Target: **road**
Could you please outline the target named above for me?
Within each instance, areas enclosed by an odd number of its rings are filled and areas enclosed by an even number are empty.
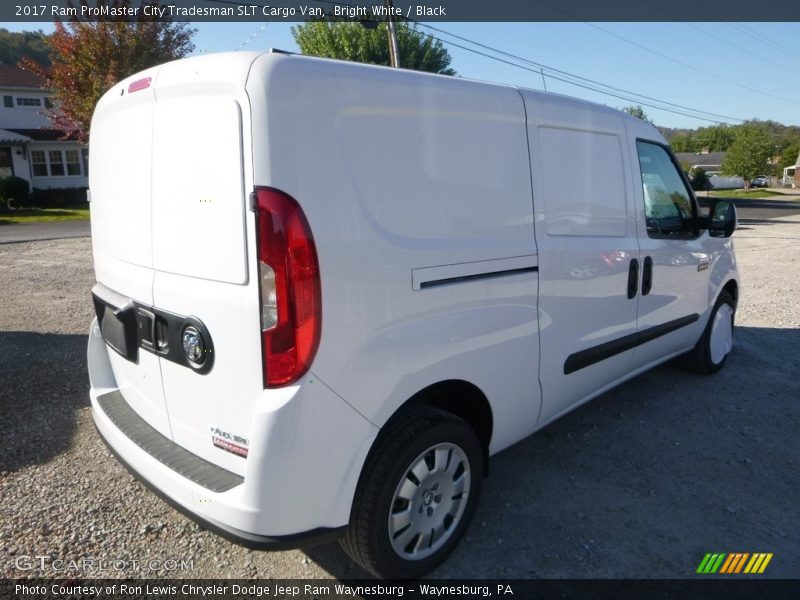
[[[800,196],[794,197],[777,197],[770,199],[756,199],[732,198],[737,209],[737,214],[740,224],[745,225],[763,224],[768,221],[780,217],[793,217],[800,214]],[[701,192],[698,198],[701,206],[707,206],[707,200]]]
[[[0,244],[18,242],[39,241],[56,239],[90,237],[90,221],[67,221],[36,223],[25,223],[0,226]]]

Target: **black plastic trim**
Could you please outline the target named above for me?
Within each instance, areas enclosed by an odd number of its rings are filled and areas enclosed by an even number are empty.
[[[103,338],[107,345],[128,360],[138,364],[138,352],[139,348],[154,354],[171,362],[187,367],[200,374],[207,374],[214,366],[214,344],[208,328],[196,317],[177,314],[137,302],[98,283],[93,289],[92,294],[96,313]],[[182,338],[184,330],[191,325],[197,329],[202,339],[205,352],[203,360],[197,364],[189,362],[182,346]]]
[[[154,485],[124,459],[120,455],[103,435],[101,431],[97,429],[99,436],[116,459],[143,485],[175,509],[197,523],[202,527],[232,542],[251,549],[260,550],[282,550],[306,547],[336,540],[346,531],[347,525],[334,528],[317,528],[296,534],[281,536],[267,536],[243,531],[199,515],[195,513],[166,494],[160,489]]]
[[[681,328],[689,325],[699,320],[699,316],[697,313],[690,315],[649,328],[638,333],[640,339],[637,345],[641,345],[648,342],[673,332]]]
[[[645,296],[649,294],[652,288],[652,284],[653,262],[651,257],[647,256],[644,260],[643,265],[642,290],[642,296]]]
[[[472,281],[513,275],[531,272],[538,272],[538,266],[524,267],[518,268],[461,276],[425,281],[420,283],[420,289],[426,289],[439,286]]]
[[[137,319],[136,312],[136,305],[129,299],[119,296],[126,301],[117,307],[111,300],[103,298],[96,285],[92,292],[92,297],[99,326],[103,339],[110,348],[131,362],[138,363]],[[111,291],[107,288],[102,288],[106,291]]]
[[[98,405],[119,430],[151,456],[183,477],[216,493],[224,492],[244,483],[243,477],[222,468],[188,451],[161,434],[140,417],[128,404],[119,389],[100,396],[97,400]]]
[[[203,323],[195,317],[176,314],[153,307],[146,307],[147,311],[154,315],[153,332],[155,344],[149,342],[142,334],[150,325],[149,318],[140,311],[137,316],[140,323],[139,332],[140,337],[139,342],[141,348],[172,362],[188,367],[200,374],[206,374],[212,369],[214,362],[214,346],[210,333]],[[202,339],[205,350],[205,356],[202,362],[196,365],[188,361],[182,346],[182,335],[188,325],[196,327]],[[144,319],[145,325],[140,324]],[[138,305],[140,309],[145,307]]]
[[[635,298],[638,292],[639,260],[635,258],[630,261],[627,288],[627,298],[631,299]]]
[[[692,314],[639,332],[574,353],[567,358],[564,364],[564,374],[570,374],[658,338],[695,322],[699,319],[699,314]]]

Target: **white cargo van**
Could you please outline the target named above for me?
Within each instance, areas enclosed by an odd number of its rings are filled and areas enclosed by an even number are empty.
[[[705,217],[663,137],[649,124],[608,108],[561,96],[443,76],[270,52],[211,55],[169,63],[135,75],[112,88],[98,103],[90,134],[91,223],[97,284],[92,291],[98,317],[91,327],[88,352],[93,416],[100,434],[123,463],[150,486],[207,527],[252,547],[286,547],[342,536],[349,556],[380,576],[419,576],[439,564],[458,542],[474,513],[488,458],[602,392],[674,356],[704,374],[721,369],[729,352],[739,287],[731,236],[736,224],[734,206],[719,200]]]

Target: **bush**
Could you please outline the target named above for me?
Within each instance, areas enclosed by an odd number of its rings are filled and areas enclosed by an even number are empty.
[[[33,192],[30,197],[30,205],[40,208],[66,208],[87,207],[86,196],[86,188],[52,188],[46,189],[34,188]]]
[[[710,181],[704,169],[698,167],[690,169],[689,175],[690,183],[693,190],[700,191],[710,189]]]
[[[29,198],[29,185],[26,180],[15,176],[8,176],[6,177],[0,177],[0,208],[4,208],[9,205],[9,201],[13,207],[21,206],[26,204]]]

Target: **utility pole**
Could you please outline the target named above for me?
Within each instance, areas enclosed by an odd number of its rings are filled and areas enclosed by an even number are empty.
[[[387,28],[390,65],[398,69],[400,65],[400,59],[399,50],[393,12],[393,7],[392,0],[383,0],[387,11]]]

